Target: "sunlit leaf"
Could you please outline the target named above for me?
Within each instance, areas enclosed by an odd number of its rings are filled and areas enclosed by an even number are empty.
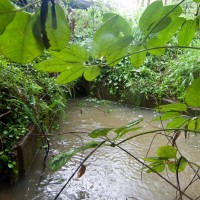
[[[168,163],[168,167],[170,171],[176,173],[177,171],[180,172],[184,170],[187,165],[187,161],[184,157],[180,157],[176,162],[170,162]]]
[[[130,57],[131,64],[135,67],[137,68],[141,66],[143,64],[146,57],[146,51],[140,52],[137,51],[141,51],[145,49],[143,46],[132,46],[130,52],[130,54],[132,54]],[[137,52],[139,53],[134,53]]]
[[[62,8],[57,4],[55,4],[56,16],[56,27],[55,29],[52,25],[52,21],[53,19],[51,5],[48,6],[48,14],[47,18],[46,25],[45,24],[48,39],[50,44],[50,49],[53,50],[60,50],[66,47],[67,43],[69,42],[70,36],[70,29],[64,12]]]
[[[195,107],[200,107],[200,88],[199,90],[200,86],[200,78],[197,79],[193,82],[191,86],[190,86],[186,89],[185,98],[185,102],[186,102],[188,106]]]
[[[193,0],[194,2],[199,3],[200,1],[200,0]]]
[[[186,112],[187,110],[187,106],[185,104],[179,103],[172,103],[174,104],[170,104],[162,105],[156,108],[156,111],[159,112],[166,112],[173,111],[177,111],[182,112],[180,111]]]
[[[141,17],[139,21],[139,26],[141,30],[142,31],[146,32],[154,22],[158,21],[157,20],[160,16],[163,10],[163,5],[162,1],[158,0],[160,1],[156,1],[151,4],[146,8]]]
[[[4,31],[7,25],[11,22],[12,22],[12,21],[15,16],[16,12],[12,11],[16,8],[7,0],[1,0],[0,3],[0,33],[1,35]]]
[[[196,128],[196,119],[191,119],[188,124],[188,130],[195,130]]]
[[[88,66],[84,72],[84,78],[89,81],[90,81],[94,80],[98,75],[99,77],[100,71],[100,67],[96,66]]]
[[[12,61],[24,64],[28,63],[32,61],[43,52],[43,44],[38,41],[35,36],[33,31],[33,27],[35,27],[35,23],[38,19],[38,14],[32,15],[24,12],[20,12],[16,14],[16,15],[12,22],[12,23],[9,24],[4,32],[0,37],[0,50],[4,56],[11,60]]]
[[[57,59],[63,62],[72,63],[81,63],[85,62],[89,60],[89,52],[84,48],[78,45],[70,45],[60,51],[52,51],[50,52],[52,56],[53,56]]]
[[[174,118],[171,122],[167,123],[166,128],[171,129],[175,128],[179,128],[183,126],[183,124],[184,126],[187,121],[188,123],[188,119],[184,117],[176,117],[178,118]]]
[[[196,24],[195,20],[187,20],[183,25],[180,31],[179,30],[178,39],[178,44],[184,46],[186,46],[190,44],[193,38],[196,31]]]
[[[65,84],[73,81],[82,76],[82,75],[85,70],[85,66],[80,64],[78,65],[80,66],[75,67],[71,67],[70,69],[63,72],[57,77],[56,82],[59,84]]]
[[[159,157],[168,159],[172,158],[176,158],[177,149],[174,147],[167,145],[166,146],[162,146],[158,148],[157,148],[156,152]]]
[[[181,6],[179,5],[180,6],[174,5],[168,5],[163,7],[163,11],[161,15],[161,17],[167,16],[166,15],[170,17],[175,17],[176,15],[176,17],[182,14],[183,12],[183,10]]]
[[[116,15],[105,22],[97,31],[94,36],[94,42],[93,55],[95,58],[99,58],[108,55],[110,55],[113,51],[112,49],[108,49],[113,45],[113,44],[119,42],[117,41],[123,38],[123,37],[130,36],[132,31],[130,26],[126,20],[121,17],[122,16]]]
[[[104,23],[111,18],[117,15],[113,13],[106,13],[104,14],[103,15],[103,21]]]
[[[146,45],[147,50],[148,49],[155,48],[151,50],[148,50],[148,52],[154,55],[160,56],[161,55],[165,53],[165,49],[164,46],[165,48],[165,43],[161,40],[157,38],[153,38],[149,40],[148,41]]]
[[[147,157],[143,159],[145,160],[144,161],[148,162],[152,162],[157,163],[155,162],[161,163],[159,162],[165,160],[165,158],[155,157]]]
[[[119,39],[108,48],[107,51],[106,56],[107,54],[106,60],[107,58],[107,65],[112,66],[114,66],[119,63],[122,59],[124,57],[127,55],[127,51],[129,47],[129,45],[132,41],[132,36],[127,36]]]
[[[102,136],[106,136],[113,128],[101,128],[97,129],[93,131],[89,134],[89,137],[93,138],[97,138]]]
[[[167,120],[175,118],[181,116],[181,113],[177,112],[168,112],[164,113],[162,115],[158,116],[153,119],[154,121],[159,120],[159,121],[162,120]]]
[[[158,33],[157,37],[163,41],[164,42],[169,42],[167,41],[171,40],[172,36],[176,33],[183,23],[184,23],[185,19],[181,17],[173,17],[171,23],[164,29]]]
[[[101,142],[92,141],[87,143],[86,143],[82,146],[71,150],[69,151],[63,152],[57,155],[51,159],[50,160],[48,164],[50,170],[51,170],[55,171],[59,169],[67,163],[72,157],[78,153],[91,148],[96,148],[100,143]]]

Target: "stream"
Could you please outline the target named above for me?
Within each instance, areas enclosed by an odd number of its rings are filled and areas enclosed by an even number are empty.
[[[79,179],[75,175],[60,195],[58,200],[80,200],[84,199],[91,200],[170,200],[176,199],[179,195],[173,187],[155,174],[151,173],[142,172],[142,165],[129,155],[117,147],[111,147],[107,146],[98,149],[85,163],[86,171],[84,175]],[[158,114],[153,110],[142,108],[135,108],[131,106],[105,101],[99,102],[88,99],[83,100],[70,100],[68,104],[66,121],[61,124],[59,129],[50,141],[51,146],[50,157],[54,156],[61,152],[77,147],[91,140],[88,136],[89,132],[95,129],[105,127],[116,128],[127,124],[142,117],[145,117],[141,124],[142,128],[136,132],[141,132],[163,128],[160,122],[151,120]],[[78,154],[74,157],[63,167],[59,171],[53,172],[47,169],[39,184],[41,170],[42,154],[35,162],[30,176],[18,184],[10,188],[5,188],[5,196],[0,195],[0,200],[53,200],[83,159],[88,155],[91,150],[87,150]],[[134,138],[122,144],[121,147],[141,160],[145,157],[148,151],[148,156],[156,156],[156,148],[167,144],[166,137],[152,133],[147,135]],[[182,135],[178,139],[177,144],[182,153],[187,159],[200,165],[200,137],[190,133],[189,139],[185,139]],[[179,176],[181,188],[185,188],[190,182],[194,176],[193,170],[188,166]],[[198,179],[184,192],[192,199],[200,199],[200,180]],[[175,173],[169,171],[160,173],[176,185],[177,185]],[[128,134],[125,138],[134,134],[134,132]],[[182,199],[188,199],[184,195]]]

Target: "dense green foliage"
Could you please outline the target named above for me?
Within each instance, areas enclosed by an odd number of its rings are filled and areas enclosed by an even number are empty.
[[[70,95],[70,86],[61,87],[55,83],[54,77],[51,78],[48,74],[40,73],[33,69],[32,65],[23,66],[7,62],[5,59],[1,58],[0,65],[0,114],[0,131],[1,135],[0,146],[1,149],[0,154],[0,171],[3,171],[2,178],[3,178],[9,175],[10,171],[14,166],[11,156],[11,150],[18,140],[26,134],[29,130],[29,125],[35,125],[41,132],[40,128],[44,131],[50,131],[57,126],[58,119],[62,116],[64,117],[64,112],[66,101],[67,95]]]

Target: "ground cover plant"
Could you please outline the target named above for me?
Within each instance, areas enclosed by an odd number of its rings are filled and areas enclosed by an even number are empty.
[[[112,13],[108,13],[104,15],[104,22],[101,27],[96,30],[90,51],[79,45],[70,42],[70,28],[67,22],[65,14],[61,6],[53,1],[43,0],[39,10],[32,14],[25,12],[21,8],[17,8],[7,0],[0,1],[0,19],[7,19],[0,27],[0,50],[1,54],[11,61],[22,64],[26,64],[32,62],[47,49],[50,55],[47,59],[40,62],[33,67],[36,69],[45,72],[56,73],[56,82],[63,85],[83,76],[86,80],[91,81],[100,75],[102,70],[113,68],[127,58],[132,67],[134,67],[134,73],[144,73],[144,76],[153,76],[147,65],[140,68],[150,54],[157,57],[164,55],[167,50],[172,49],[180,49],[185,51],[199,50],[198,43],[191,43],[195,35],[199,28],[199,0],[192,1],[192,4],[197,5],[197,9],[192,18],[188,18],[181,5],[185,6],[186,1],[182,0],[177,4],[165,6],[160,0],[150,4],[140,17],[139,22],[140,37],[135,39],[129,22],[119,15]],[[158,120],[171,120],[164,128],[141,133],[134,132],[140,128],[136,126],[143,119],[139,119],[125,126],[115,129],[111,127],[93,131],[88,136],[95,139],[100,137],[101,141],[93,141],[82,146],[76,149],[59,154],[49,162],[49,166],[52,170],[56,170],[63,165],[78,152],[88,149],[93,148],[90,154],[81,162],[80,169],[84,168],[84,163],[97,149],[105,144],[118,148],[130,155],[130,153],[120,146],[123,142],[142,135],[154,133],[164,135],[166,139],[166,146],[158,146],[156,156],[152,157],[147,157],[142,161],[134,155],[131,156],[140,163],[147,168],[146,172],[154,172],[174,188],[177,192],[176,198],[183,199],[184,196],[189,199],[193,199],[185,192],[194,182],[199,181],[199,165],[186,158],[181,152],[176,144],[176,141],[180,134],[199,134],[199,117],[198,112],[190,114],[189,109],[198,110],[200,103],[199,99],[200,95],[199,90],[200,81],[197,71],[191,79],[192,84],[186,90],[182,97],[185,103],[178,103],[158,107],[157,111],[162,113]],[[185,188],[181,188],[179,181],[179,173],[184,170],[186,166],[190,167],[194,173],[192,179]],[[172,183],[161,174],[167,167],[176,177],[176,183]],[[67,185],[75,173],[74,172],[55,198],[56,200]],[[134,131],[133,136],[123,139],[123,136],[130,131]],[[177,37],[177,43],[170,43],[173,36]],[[114,131],[115,137],[111,139],[107,134]],[[164,68],[159,68],[160,74]],[[193,77],[197,78],[192,82]],[[176,75],[183,72],[179,71]]]

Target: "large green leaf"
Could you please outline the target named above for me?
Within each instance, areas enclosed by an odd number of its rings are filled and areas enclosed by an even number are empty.
[[[193,38],[196,31],[196,21],[194,20],[187,20],[183,25],[180,31],[179,30],[178,39],[178,44],[182,46],[185,46],[189,45]]]
[[[141,17],[139,21],[139,26],[141,30],[145,32],[149,30],[149,29],[152,25],[153,24],[156,22],[162,13],[163,9],[163,5],[162,1],[158,0],[160,1],[156,1],[151,4],[146,8]]]
[[[146,47],[147,49],[154,48],[156,49],[148,50],[149,54],[150,53],[154,55],[160,56],[164,54],[165,52],[165,48],[159,48],[161,47],[165,47],[165,43],[161,40],[157,38],[153,38],[149,40],[148,41],[146,45]]]
[[[55,4],[56,16],[56,28],[52,26],[53,22],[55,16],[53,16],[51,7],[49,4],[48,9],[48,14],[46,24],[46,29],[47,35],[50,45],[50,49],[53,50],[60,50],[66,47],[67,43],[69,42],[70,36],[70,29],[64,12],[62,8],[57,4]]]
[[[162,105],[156,108],[157,111],[160,112],[165,112],[174,111],[178,111],[182,112],[180,111],[186,112],[187,110],[187,106],[185,104],[181,103],[172,103],[174,104],[170,104]]]
[[[174,118],[171,122],[167,123],[166,128],[171,129],[175,128],[179,128],[183,126],[183,124],[184,126],[187,121],[188,123],[188,119],[184,117],[176,117],[178,118]]]
[[[185,98],[185,102],[186,102],[188,106],[195,107],[200,107],[200,88],[199,90],[200,86],[200,78],[197,79],[193,82],[191,86],[190,86],[186,89]]]
[[[100,73],[101,71],[100,72],[100,67],[98,66],[88,66],[85,71],[84,74],[84,78],[89,81],[91,81],[95,79]]]
[[[97,129],[93,131],[89,134],[89,137],[93,138],[97,138],[103,136],[107,136],[107,134],[114,128],[100,128],[98,129]]]
[[[69,68],[69,69],[63,72],[57,77],[56,82],[59,84],[65,84],[73,81],[82,76],[82,75],[85,70],[85,66],[83,64],[79,64],[79,66]]]
[[[107,56],[106,58],[107,60],[107,65],[112,66],[114,66],[119,63],[121,59],[127,55],[127,51],[129,47],[129,45],[132,41],[132,36],[126,36],[124,37],[119,39],[107,49],[107,54],[106,52]]]
[[[200,0],[193,0],[194,2],[199,3],[200,1]]]
[[[62,72],[74,69],[84,68],[84,65],[81,63],[71,63],[63,62],[63,61],[56,58],[51,58],[53,59],[44,60],[46,61],[41,62],[34,67],[38,70],[40,70],[46,72]]]
[[[160,39],[164,42],[169,42],[167,41],[171,40],[172,36],[176,33],[183,23],[184,23],[185,19],[181,17],[172,17],[172,20],[170,24],[164,29],[158,33],[157,37]]]
[[[32,61],[43,52],[43,44],[39,41],[36,38],[33,29],[35,26],[35,24],[38,20],[38,16],[37,14],[33,15],[33,16],[27,13],[23,12],[18,12],[12,22],[9,24],[4,32],[0,37],[0,50],[4,56],[11,60],[12,61],[24,64],[28,63]]]
[[[130,57],[131,64],[135,67],[137,68],[141,66],[143,63],[146,57],[146,51],[140,52],[138,52],[144,50],[144,47],[142,46],[132,46],[130,52],[130,54],[132,54]],[[137,52],[139,53],[136,53]]]
[[[12,21],[15,16],[16,12],[12,11],[16,8],[7,0],[1,0],[0,3],[0,33],[1,35],[4,31],[7,25],[11,22],[12,22]]]
[[[57,59],[64,62],[71,63],[82,63],[89,60],[89,52],[84,48],[78,45],[70,45],[65,48],[58,52],[59,51],[51,51],[51,55],[55,57]]]
[[[166,146],[162,146],[157,149],[156,152],[159,157],[167,159],[176,158],[177,149],[174,147],[167,145]]]
[[[74,156],[78,153],[91,148],[96,148],[100,143],[101,142],[92,141],[90,142],[89,142],[80,147],[76,148],[66,152],[63,152],[57,155],[51,159],[50,160],[48,164],[49,169],[55,171],[59,169],[63,166]]]
[[[161,17],[163,17],[167,15],[167,16],[172,17],[176,16],[176,17],[180,16],[183,12],[183,10],[181,6],[179,5],[180,6],[174,5],[168,5],[163,7],[163,11],[161,15]]]
[[[101,58],[103,56],[110,55],[113,51],[110,47],[116,43],[124,37],[132,35],[131,34],[131,28],[126,20],[121,17],[122,16],[116,15],[105,22],[97,31],[94,36],[94,41],[93,56],[97,58]]]

